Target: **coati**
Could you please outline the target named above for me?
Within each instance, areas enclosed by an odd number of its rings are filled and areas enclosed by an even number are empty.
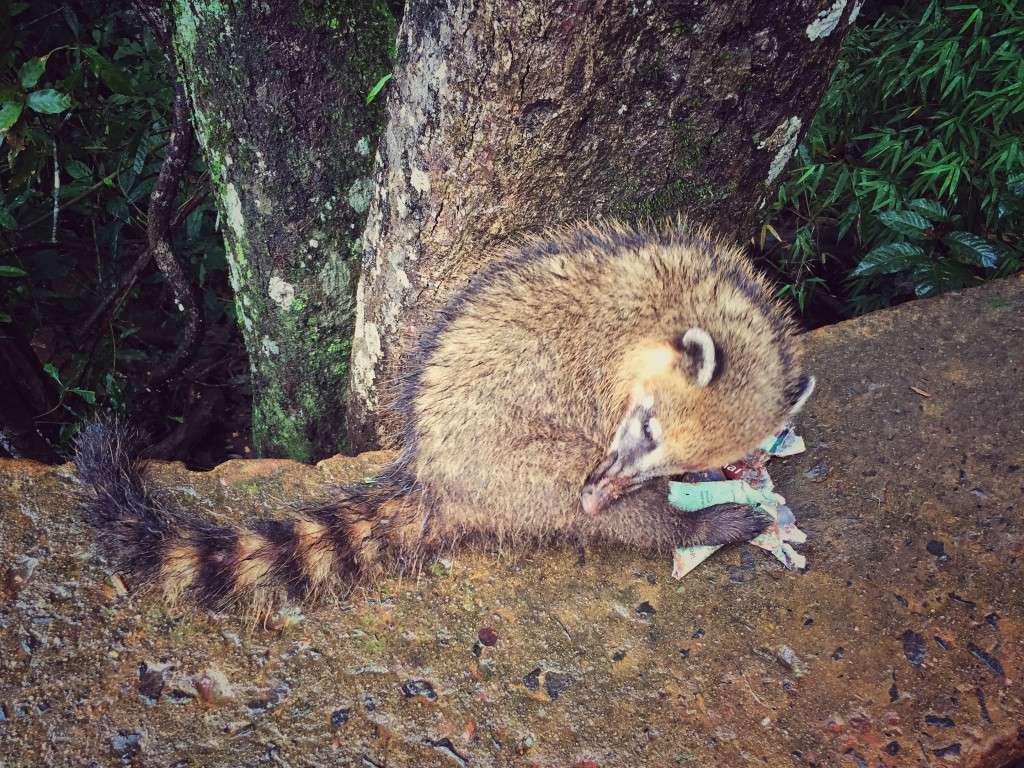
[[[85,430],[77,446],[77,474],[87,487],[83,506],[104,547],[124,569],[159,587],[170,601],[184,596],[216,608],[247,597],[263,607],[348,585],[470,537],[508,543],[557,539],[596,540],[647,550],[667,550],[678,545],[730,543],[752,539],[766,524],[749,506],[722,505],[691,515],[669,506],[665,479],[672,474],[721,466],[746,454],[806,401],[814,382],[802,372],[800,344],[790,316],[737,247],[678,225],[634,227],[608,224],[570,227],[506,250],[449,302],[420,341],[396,404],[406,424],[400,456],[372,482],[341,488],[327,503],[244,525],[221,525],[172,509],[146,489],[122,430],[96,424]]]

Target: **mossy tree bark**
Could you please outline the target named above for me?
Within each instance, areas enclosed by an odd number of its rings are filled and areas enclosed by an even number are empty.
[[[312,460],[344,449],[344,410],[360,235],[370,198],[372,156],[383,120],[383,99],[367,106],[364,99],[376,81],[390,70],[397,23],[383,0],[329,0],[277,3],[178,0],[168,5],[173,21],[175,54],[190,95],[196,129],[211,171],[224,231],[237,313],[251,361],[254,441],[257,454]]]
[[[751,236],[759,208],[775,191],[781,173],[820,100],[845,32],[862,0],[783,0],[715,3],[594,0],[555,4],[533,1],[410,0],[399,34],[398,63],[388,103],[388,119],[375,170],[375,190],[366,227],[353,350],[348,429],[353,447],[393,446],[399,423],[386,406],[411,344],[436,309],[486,261],[488,251],[518,234],[577,219],[610,215],[631,219],[684,213],[742,241]]]

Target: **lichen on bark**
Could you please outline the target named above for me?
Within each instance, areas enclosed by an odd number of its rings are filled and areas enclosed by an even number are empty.
[[[253,440],[257,454],[311,461],[344,449],[344,410],[359,247],[366,207],[352,204],[348,191],[368,178],[383,117],[383,99],[367,106],[365,96],[376,81],[390,70],[396,23],[385,2],[224,3],[217,0],[178,0],[173,4],[175,53],[189,89],[197,132],[209,165],[224,234],[237,315],[250,358],[253,394]]]

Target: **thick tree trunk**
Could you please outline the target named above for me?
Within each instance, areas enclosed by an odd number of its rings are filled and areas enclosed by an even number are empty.
[[[389,50],[394,43],[395,21],[383,0],[271,3],[186,0],[172,4],[175,52],[190,94],[196,126],[216,190],[239,320],[251,360],[254,440],[257,453],[311,460],[343,449],[344,404],[353,313],[354,264],[371,191],[369,173],[383,115],[382,99],[367,107],[365,97],[376,81],[390,70]]]
[[[376,185],[364,236],[363,271],[359,286],[348,421],[351,444],[358,448],[393,444],[398,422],[387,406],[410,345],[434,311],[486,261],[488,251],[518,234],[581,218],[610,215],[629,219],[667,216],[681,211],[743,241],[750,237],[758,210],[772,193],[823,93],[842,38],[861,1],[821,0],[728,1],[719,3],[586,0],[557,4],[532,1],[410,0],[399,35],[399,57],[375,173]]]

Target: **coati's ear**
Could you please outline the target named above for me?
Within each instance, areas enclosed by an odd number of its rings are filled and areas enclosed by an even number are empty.
[[[813,392],[816,384],[816,380],[814,376],[803,375],[799,380],[795,386],[789,388],[787,392],[787,400],[789,404],[789,414],[796,414],[802,409]]]
[[[705,387],[709,385],[716,371],[717,365],[716,349],[713,339],[707,331],[698,327],[692,327],[683,334],[678,348],[681,354],[680,365],[687,376],[699,387]]]

